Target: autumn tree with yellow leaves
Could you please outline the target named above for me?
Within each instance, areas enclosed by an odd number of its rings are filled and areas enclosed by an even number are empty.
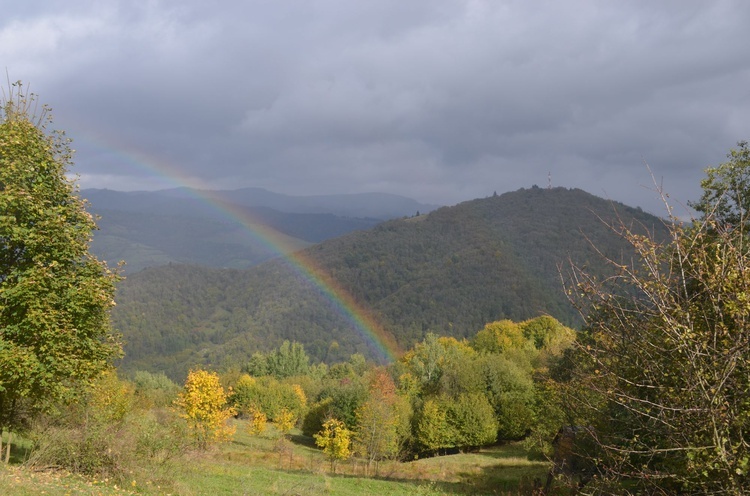
[[[256,436],[261,434],[266,431],[267,423],[267,416],[262,411],[255,407],[251,407],[248,412],[249,419],[248,424],[248,432],[252,435]]]
[[[319,433],[314,435],[316,445],[321,448],[328,457],[331,464],[331,470],[335,473],[336,462],[342,460],[348,459],[351,455],[351,440],[352,434],[342,421],[332,418],[323,423],[322,429]]]
[[[206,449],[210,444],[229,440],[235,432],[235,428],[227,423],[228,419],[236,414],[234,408],[228,406],[227,395],[220,383],[219,376],[215,373],[202,370],[194,370],[189,373],[182,392],[178,395],[175,405],[181,417],[187,421],[189,430],[193,435],[198,446],[202,449]]]

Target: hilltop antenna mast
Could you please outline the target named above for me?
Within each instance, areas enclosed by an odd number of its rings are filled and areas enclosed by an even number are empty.
[[[551,173],[552,172],[548,171],[548,185],[547,189],[550,190],[552,189],[551,182]]]

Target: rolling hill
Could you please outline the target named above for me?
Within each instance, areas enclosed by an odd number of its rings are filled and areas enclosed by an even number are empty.
[[[587,266],[592,273],[605,274],[607,269],[596,250],[615,258],[628,257],[629,248],[606,224],[616,219],[663,236],[662,220],[634,208],[604,200],[577,189],[541,189],[535,187],[438,209],[426,215],[383,222],[368,230],[354,232],[305,248],[303,255],[335,281],[363,307],[367,308],[402,348],[409,347],[429,332],[460,337],[471,336],[487,322],[503,318],[522,320],[546,313],[574,327],[580,323],[562,290],[558,268],[570,261]],[[337,361],[356,351],[376,358],[375,349],[319,288],[293,265],[278,258],[246,270],[224,270],[174,264],[145,270],[129,277],[121,285],[113,320],[128,342],[123,368],[161,370],[179,378],[192,365],[224,366],[244,362],[256,351],[277,347],[284,338],[301,342],[316,360]]]
[[[229,268],[247,268],[280,255],[279,246],[282,254],[357,230],[368,229],[384,219],[413,213],[420,208],[424,211],[434,208],[406,198],[379,194],[302,197],[285,196],[258,189],[204,192],[181,188],[151,192],[124,192],[92,189],[81,191],[91,204],[91,211],[100,217],[98,230],[93,237],[92,252],[112,265],[125,260],[124,272],[133,273],[144,268],[172,263],[192,264]],[[273,245],[249,229],[247,225],[261,225],[275,233]],[[373,215],[368,217],[357,216],[358,213]]]

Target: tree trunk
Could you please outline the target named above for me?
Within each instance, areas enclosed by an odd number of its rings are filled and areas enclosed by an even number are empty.
[[[8,434],[6,444],[6,448],[5,461],[6,465],[9,464],[11,447],[11,443],[12,431],[8,430]]]

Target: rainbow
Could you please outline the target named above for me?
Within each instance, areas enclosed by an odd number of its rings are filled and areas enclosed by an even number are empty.
[[[248,210],[225,201],[198,179],[188,177],[176,167],[163,161],[134,150],[125,151],[125,147],[103,146],[103,140],[84,139],[85,143],[132,165],[151,174],[157,174],[159,179],[177,187],[187,187],[195,198],[210,205],[230,221],[237,222],[253,236],[273,252],[278,253],[288,266],[312,285],[327,301],[332,308],[349,322],[371,350],[384,362],[393,362],[401,353],[393,335],[380,324],[371,310],[360,303],[335,279],[322,268],[319,263],[303,251],[295,249],[286,236],[253,217]]]

